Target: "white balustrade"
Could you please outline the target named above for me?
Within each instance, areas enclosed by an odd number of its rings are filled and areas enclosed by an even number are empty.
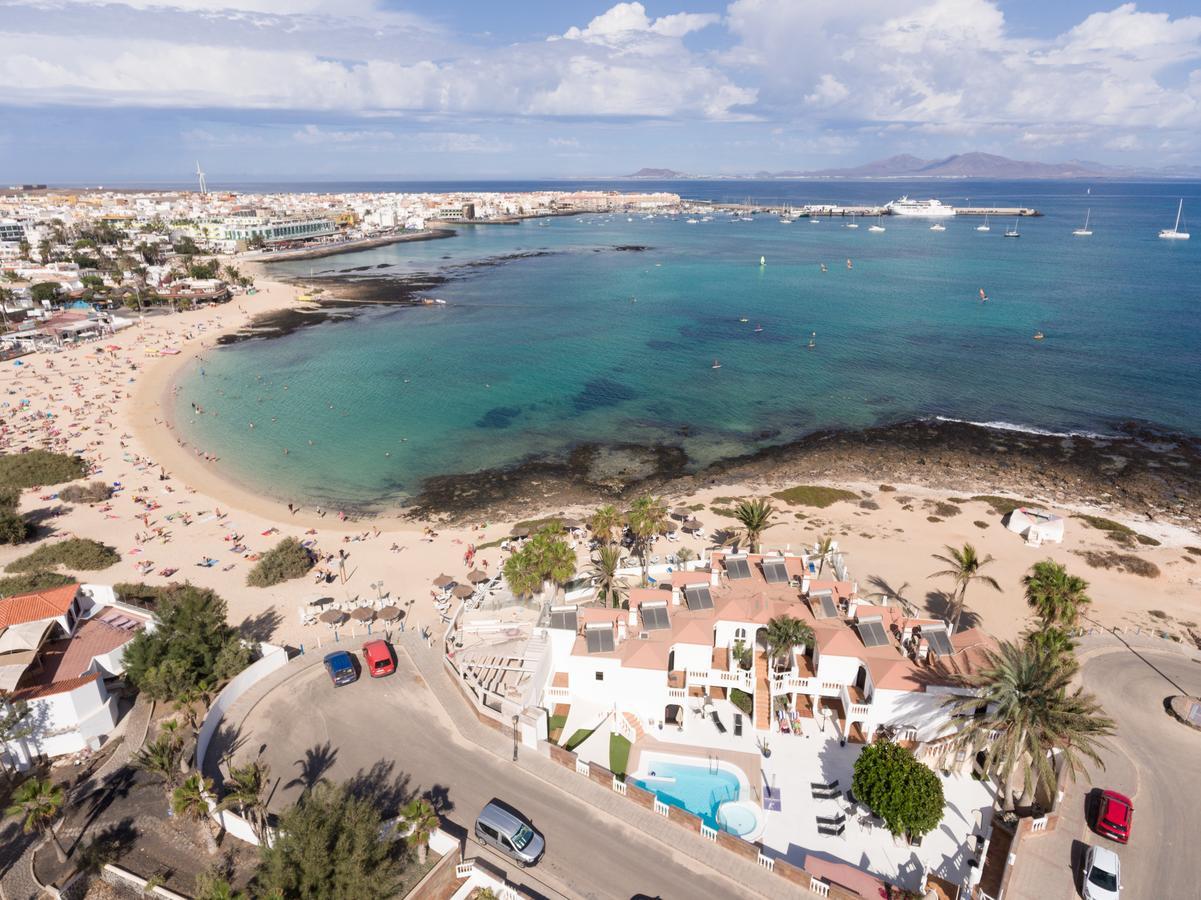
[[[656,797],[654,800],[654,811],[658,814],[665,817],[670,816],[670,807],[661,801]]]
[[[774,859],[766,856],[760,853],[758,857],[758,864],[762,867],[770,871],[774,870]]]
[[[717,839],[717,830],[708,826],[702,822],[700,829],[700,833],[702,837],[715,843]]]
[[[829,885],[826,883],[811,877],[809,888],[810,891],[814,894],[821,897],[829,897]]]
[[[456,878],[463,879],[470,877],[474,871],[474,860],[467,860],[467,861],[457,864],[455,868]]]
[[[590,776],[590,766],[588,762],[577,759],[575,765],[576,772],[586,777]]]
[[[613,776],[612,783],[612,790],[622,796],[627,796],[627,787],[626,783],[615,776]]]

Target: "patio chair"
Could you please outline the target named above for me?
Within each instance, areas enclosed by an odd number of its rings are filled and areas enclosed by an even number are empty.
[[[737,737],[741,737],[743,733],[743,717],[741,713],[736,713],[734,716],[734,735]]]
[[[720,734],[725,734],[727,730],[720,718],[716,710],[711,712],[711,718]]]

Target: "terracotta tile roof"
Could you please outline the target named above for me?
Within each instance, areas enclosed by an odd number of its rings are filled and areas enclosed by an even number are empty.
[[[66,613],[74,600],[79,589],[78,585],[73,584],[60,587],[10,596],[0,601],[0,628],[60,616]]]
[[[101,676],[97,673],[91,673],[77,678],[20,688],[12,692],[9,696],[15,700],[32,700],[48,696],[64,693],[98,680]]]
[[[18,685],[18,689],[33,688],[80,679],[90,667],[95,657],[106,654],[132,640],[139,629],[127,629],[116,627],[92,617],[81,623],[73,637],[44,644],[39,655],[40,665],[34,670],[27,670]]]

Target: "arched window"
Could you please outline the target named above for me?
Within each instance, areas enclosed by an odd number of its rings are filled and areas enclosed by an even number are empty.
[[[734,639],[737,640],[745,641],[747,637],[747,629],[743,627],[737,627],[734,632]]]

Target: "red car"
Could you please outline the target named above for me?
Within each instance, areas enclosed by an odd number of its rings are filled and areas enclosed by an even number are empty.
[[[391,649],[385,640],[380,639],[367,642],[361,647],[368,671],[372,678],[385,676],[391,674],[395,671],[395,661]]]
[[[1129,798],[1115,791],[1105,790],[1101,795],[1093,825],[1096,833],[1125,845],[1129,840],[1133,814],[1133,804]]]

